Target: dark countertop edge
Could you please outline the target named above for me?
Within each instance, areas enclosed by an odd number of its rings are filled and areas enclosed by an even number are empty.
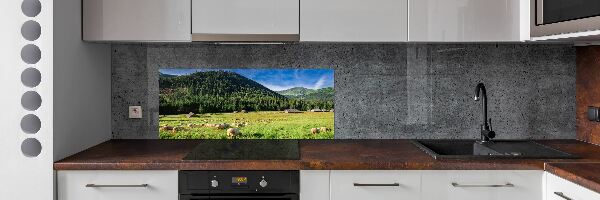
[[[598,193],[600,193],[600,183],[593,180],[587,179],[586,177],[568,170],[566,170],[559,166],[555,166],[555,164],[567,165],[571,164],[575,165],[582,164],[590,164],[597,165],[600,171],[600,162],[561,162],[559,163],[545,163],[544,170],[548,172],[557,176],[586,188]]]
[[[278,164],[268,163],[274,161],[266,161],[262,164],[239,165],[245,161],[207,161],[205,162],[162,162],[138,163],[54,163],[54,170],[60,171],[61,170],[544,170],[543,163],[532,163],[528,164],[520,163],[498,163],[488,162],[466,163],[462,162],[450,163],[429,163],[417,162],[399,163],[377,162],[308,162],[298,161],[294,163],[287,162],[282,164]]]
[[[130,142],[141,142],[146,145],[136,146],[155,150],[155,141],[144,143],[144,140],[111,140],[54,163],[54,170],[541,170],[545,170],[564,178],[570,179],[561,175],[570,173],[557,173],[562,169],[555,169],[546,163],[581,163],[600,162],[597,152],[600,152],[600,147],[578,140],[544,140],[543,144],[579,153],[584,157],[575,161],[567,160],[548,160],[538,159],[514,160],[510,161],[501,159],[497,160],[435,160],[419,149],[411,145],[402,147],[392,147],[392,149],[382,146],[382,151],[399,150],[409,154],[390,154],[390,156],[409,156],[404,159],[397,160],[371,159],[387,155],[371,151],[365,152],[365,157],[357,157],[357,160],[349,159],[336,159],[340,156],[344,156],[347,150],[356,146],[347,144],[362,144],[357,147],[364,148],[378,147],[377,140],[368,140],[364,143],[360,140],[348,140],[340,142],[323,140],[317,140],[318,145],[325,144],[341,144],[341,151],[334,152],[331,160],[326,156],[319,155],[320,148],[308,145],[316,141],[302,141],[301,147],[307,147],[306,152],[309,156],[301,156],[301,160],[224,160],[202,161],[190,161],[180,160],[186,150],[194,147],[197,141],[193,140],[165,141],[159,141],[170,147],[165,151],[157,151],[159,155],[132,159],[127,158],[127,153],[115,150]],[[586,179],[574,178],[573,182],[577,183],[600,193],[600,181],[596,182]],[[395,144],[409,144],[409,140],[390,141]],[[116,158],[105,157],[112,152],[117,154]],[[178,155],[172,157],[170,153],[163,153],[171,151]],[[133,152],[141,150],[136,148],[128,149]],[[336,148],[323,148],[323,150],[330,150]],[[391,140],[380,140],[386,143]],[[574,173],[572,177],[578,177]]]

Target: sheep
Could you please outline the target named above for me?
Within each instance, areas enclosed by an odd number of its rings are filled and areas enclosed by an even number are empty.
[[[204,126],[201,124],[188,124],[187,127],[190,128],[199,128]]]
[[[244,127],[245,124],[241,122],[239,123],[233,123],[232,126],[239,127]]]
[[[207,123],[202,125],[205,127],[214,127],[214,124]]]
[[[231,128],[227,129],[227,136],[232,139],[233,139],[239,136],[240,134],[241,136],[241,131],[240,133],[239,129],[234,128]]]
[[[186,115],[187,118],[191,118],[196,116],[196,114],[192,112],[191,112],[187,114]]]
[[[230,127],[230,125],[225,123],[223,124],[216,124],[214,127],[218,129],[225,129]]]
[[[317,128],[311,128],[311,133],[314,134],[318,134],[319,133],[319,129]]]
[[[175,127],[172,129],[172,133],[178,133],[176,132],[181,131],[185,129],[182,127]]]
[[[173,127],[169,126],[163,126],[159,128],[159,131],[164,131],[173,130]]]

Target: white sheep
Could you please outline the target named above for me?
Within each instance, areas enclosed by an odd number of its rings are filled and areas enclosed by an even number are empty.
[[[228,129],[227,130],[227,135],[228,137],[233,139],[234,138],[239,137],[237,136],[241,135],[241,131],[240,133],[239,129],[234,128],[230,128]]]
[[[319,133],[319,129],[317,128],[311,128],[311,133],[314,134],[318,134]]]

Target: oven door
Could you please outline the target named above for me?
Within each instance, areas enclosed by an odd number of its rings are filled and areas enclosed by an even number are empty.
[[[223,200],[300,200],[297,194],[272,195],[253,195],[249,194],[251,195],[233,195],[229,196],[225,195],[213,196],[209,196],[187,195],[180,195],[180,199],[178,200],[206,200],[210,199]]]
[[[532,0],[532,28],[531,32],[534,37],[580,32],[596,30],[600,29],[600,0]]]

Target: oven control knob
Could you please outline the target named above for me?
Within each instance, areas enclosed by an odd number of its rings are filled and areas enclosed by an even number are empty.
[[[260,186],[264,188],[265,187],[267,187],[268,183],[266,180],[262,179],[259,183]]]
[[[219,182],[216,180],[211,180],[211,187],[215,188],[219,186]]]

